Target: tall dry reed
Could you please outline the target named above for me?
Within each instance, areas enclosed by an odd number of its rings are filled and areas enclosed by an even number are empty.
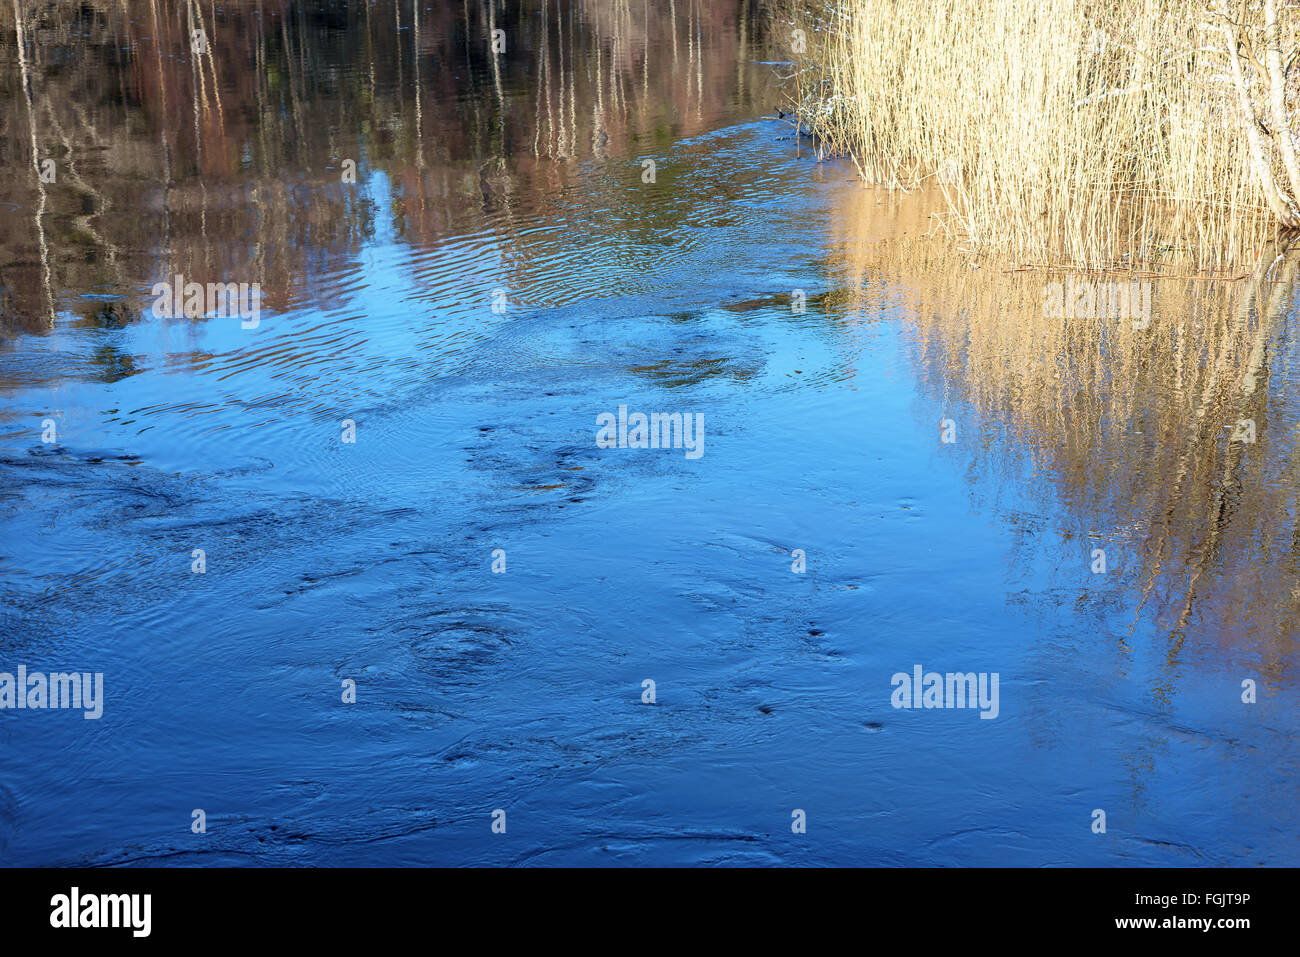
[[[945,224],[979,248],[1000,250],[1022,262],[1047,262],[1107,269],[1157,265],[1216,270],[1252,261],[1264,242],[1281,227],[1300,222],[1295,205],[1300,183],[1289,122],[1300,70],[1293,70],[1300,15],[1272,1],[1218,11],[1188,0],[791,0],[776,31],[789,30],[795,65],[789,85],[797,117],[824,152],[852,155],[866,179],[909,187],[933,176],[948,198]]]

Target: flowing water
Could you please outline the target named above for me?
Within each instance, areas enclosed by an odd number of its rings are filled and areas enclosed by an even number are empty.
[[[1133,316],[1043,305],[1095,278],[1007,271],[942,234],[936,197],[862,188],[850,163],[819,160],[781,119],[788,28],[744,0],[300,3],[88,2],[0,10],[0,335],[0,671],[103,673],[102,717],[55,709],[0,710],[0,864],[1300,864],[1295,643],[1300,613],[1300,414],[1291,254],[1267,250],[1256,274],[1231,283],[1162,278]],[[925,671],[998,675],[996,705],[900,708],[895,677]],[[621,409],[700,422],[689,448],[602,447],[597,418]],[[158,307],[178,275],[185,282],[258,284],[256,316]]]

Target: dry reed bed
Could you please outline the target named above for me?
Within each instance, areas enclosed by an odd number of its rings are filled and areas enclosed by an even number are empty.
[[[791,0],[775,27],[777,41],[788,30],[795,63],[789,86],[796,114],[823,153],[851,155],[866,179],[911,188],[933,176],[948,198],[947,227],[979,249],[1004,252],[1017,262],[1049,262],[1098,269],[1163,268],[1219,271],[1250,264],[1279,227],[1300,224],[1294,198],[1300,191],[1289,122],[1300,69],[1292,71],[1300,14],[1273,1],[1218,12],[1192,0],[1110,0],[1106,4],[1071,0]],[[794,30],[802,30],[806,48],[801,54]]]

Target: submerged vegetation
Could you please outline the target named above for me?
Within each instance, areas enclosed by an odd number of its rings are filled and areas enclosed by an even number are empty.
[[[795,64],[789,87],[801,129],[815,137],[820,152],[852,156],[866,180],[910,189],[932,179],[946,196],[945,226],[978,247],[1007,254],[1022,263],[1068,264],[1095,269],[1235,270],[1255,260],[1269,238],[1300,226],[1300,162],[1292,134],[1300,82],[1294,67],[1300,36],[1300,13],[1273,0],[1228,5],[1200,0],[889,0],[794,0],[786,12]]]

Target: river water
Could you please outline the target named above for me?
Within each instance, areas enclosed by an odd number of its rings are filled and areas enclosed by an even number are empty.
[[[0,671],[102,673],[102,717],[49,708],[0,711],[0,864],[517,864],[1298,865],[1296,632],[1300,614],[1300,494],[1294,266],[1280,249],[1239,282],[1159,279],[1120,316],[1043,305],[1095,278],[1006,269],[944,234],[937,197],[860,186],[851,163],[822,159],[782,121],[787,28],[747,2],[237,3],[31,4],[3,12],[0,210]],[[899,708],[895,676],[926,672],[997,675],[997,698],[981,707]],[[692,448],[601,447],[598,417],[621,410],[698,421]],[[160,314],[158,289],[184,282],[258,284],[257,316]]]

